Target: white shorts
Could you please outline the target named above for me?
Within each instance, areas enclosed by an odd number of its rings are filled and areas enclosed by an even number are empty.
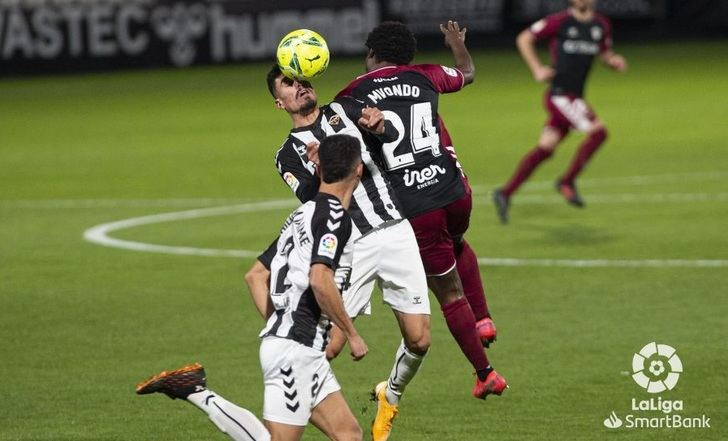
[[[264,380],[264,395],[263,418],[268,421],[297,426],[306,426],[314,408],[329,395],[341,389],[331,369],[324,352],[311,348],[289,339],[274,337],[264,337],[261,343],[259,356]]]
[[[430,314],[430,307],[426,277],[415,236],[409,221],[404,220],[390,226],[375,230],[357,239],[354,244],[352,268],[349,287],[343,294],[344,306],[350,317],[369,313],[369,306],[375,281],[382,291],[384,302],[394,310],[409,314]]]

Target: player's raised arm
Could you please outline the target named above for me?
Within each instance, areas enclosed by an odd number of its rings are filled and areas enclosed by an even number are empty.
[[[474,81],[475,75],[475,67],[471,56],[465,44],[466,28],[461,30],[457,21],[449,20],[446,25],[440,24],[440,29],[444,36],[445,46],[451,50],[454,58],[456,68],[463,74],[464,80],[464,85],[470,84]]]
[[[538,55],[536,48],[537,34],[535,33],[540,31],[548,25],[542,21],[536,23],[529,28],[522,31],[518,36],[516,40],[516,44],[520,54],[531,71],[534,78],[537,82],[548,82],[554,77],[555,71],[551,67],[543,65]]]

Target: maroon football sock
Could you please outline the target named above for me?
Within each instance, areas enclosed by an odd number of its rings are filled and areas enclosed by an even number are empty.
[[[561,178],[561,182],[572,185],[575,179],[585,166],[593,155],[599,148],[607,138],[607,133],[605,129],[600,129],[589,136],[583,141],[576,153],[567,171]]]
[[[547,159],[553,154],[553,150],[548,150],[537,146],[526,154],[522,159],[517,169],[508,182],[503,188],[502,192],[506,197],[510,197],[532,173],[540,163]]]
[[[471,310],[466,298],[462,297],[457,300],[441,307],[443,313],[449,329],[464,354],[476,371],[484,371],[490,366],[484,351],[475,326],[475,318]]]
[[[470,306],[476,321],[490,316],[485,295],[484,287],[482,283],[477,258],[474,252],[467,242],[463,239],[456,247],[456,265],[457,271],[462,283],[464,293]]]

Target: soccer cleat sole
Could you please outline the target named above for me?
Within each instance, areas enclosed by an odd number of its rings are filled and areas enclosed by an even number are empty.
[[[158,392],[164,393],[173,399],[178,398],[185,398],[181,396],[175,396],[173,391],[174,387],[183,388],[192,386],[196,382],[204,389],[206,380],[203,366],[198,363],[194,363],[175,370],[169,371],[164,371],[136,385],[136,393],[140,395],[150,394]],[[188,381],[191,384],[183,384]],[[179,384],[168,384],[169,382]],[[197,377],[192,374],[197,374]]]

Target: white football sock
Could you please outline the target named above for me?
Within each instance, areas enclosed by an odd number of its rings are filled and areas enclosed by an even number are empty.
[[[416,374],[419,369],[424,357],[413,353],[408,350],[402,340],[397,352],[394,365],[390,374],[385,392],[387,399],[390,404],[397,405],[406,387]]]
[[[209,390],[205,390],[191,394],[187,397],[187,401],[195,405],[208,415],[210,420],[224,433],[235,441],[269,441],[271,438],[269,433],[265,427],[257,417],[249,411],[229,402],[219,395]]]

